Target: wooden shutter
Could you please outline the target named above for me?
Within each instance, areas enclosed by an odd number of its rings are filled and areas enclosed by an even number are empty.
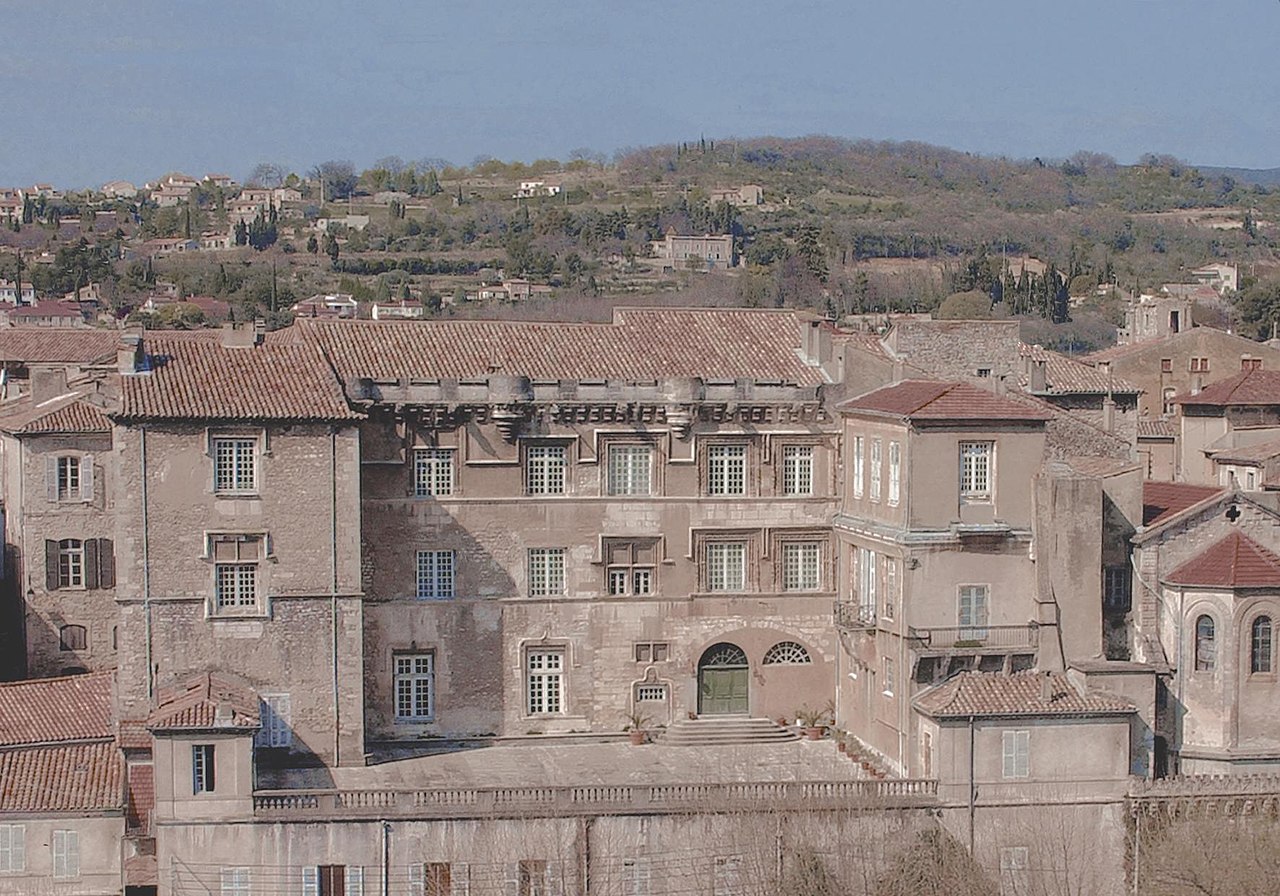
[[[113,543],[111,539],[98,539],[98,572],[100,588],[115,588],[115,564]]]
[[[46,456],[46,478],[47,500],[55,503],[58,499],[58,456]]]
[[[92,502],[94,498],[94,458],[90,455],[85,455],[80,458],[80,500],[84,502]]]
[[[82,542],[84,555],[84,586],[88,589],[97,589],[99,585],[99,549],[98,539],[86,539]]]
[[[346,868],[346,896],[364,896],[364,868],[354,866]]]
[[[58,542],[54,540],[45,540],[46,590],[55,591],[59,586],[58,566],[59,556]]]

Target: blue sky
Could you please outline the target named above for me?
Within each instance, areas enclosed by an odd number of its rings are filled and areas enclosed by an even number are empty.
[[[63,187],[95,186],[115,177],[141,182],[173,169],[245,177],[257,162],[273,161],[300,172],[326,159],[348,159],[363,168],[381,156],[436,157],[467,164],[481,154],[506,159],[563,158],[580,146],[609,154],[621,147],[735,136],[827,134],[855,138],[919,140],[990,155],[1064,157],[1081,148],[1109,153],[1126,163],[1149,151],[1169,153],[1201,165],[1280,167],[1280,53],[1280,3],[1275,0],[976,0],[797,0],[793,2],[684,3],[601,0],[428,0],[418,3],[334,0],[191,3],[184,0],[60,1],[0,0],[0,186],[49,181]]]

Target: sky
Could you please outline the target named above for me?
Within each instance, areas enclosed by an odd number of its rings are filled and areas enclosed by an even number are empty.
[[[74,190],[121,178],[140,184],[175,169],[197,176],[217,171],[243,180],[260,161],[302,172],[327,159],[351,160],[359,170],[388,155],[469,164],[481,156],[507,160],[564,159],[581,147],[610,156],[620,148],[695,140],[816,134],[883,140],[916,140],[992,156],[1062,158],[1084,148],[1130,163],[1146,152],[1168,153],[1197,165],[1280,168],[1280,52],[1280,0],[821,0],[649,3],[608,0],[361,0],[225,0],[217,4],[172,0],[0,1],[0,187],[46,182]]]

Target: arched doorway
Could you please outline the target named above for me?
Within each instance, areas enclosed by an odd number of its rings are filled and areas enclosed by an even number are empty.
[[[748,715],[749,666],[745,652],[739,647],[731,643],[723,642],[711,646],[703,654],[698,665],[698,711],[700,715]]]

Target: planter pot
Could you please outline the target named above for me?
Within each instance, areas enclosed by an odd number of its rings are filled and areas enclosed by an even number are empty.
[[[646,742],[647,736],[646,732],[642,730],[632,730],[628,732],[631,745],[642,745]]]
[[[806,727],[805,730],[806,737],[810,740],[820,740],[822,737],[825,729],[821,727]]]

